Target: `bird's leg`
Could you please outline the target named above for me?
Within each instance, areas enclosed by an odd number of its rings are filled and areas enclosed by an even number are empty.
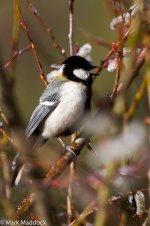
[[[66,146],[60,137],[58,137],[58,139],[60,142],[63,148],[65,149]]]

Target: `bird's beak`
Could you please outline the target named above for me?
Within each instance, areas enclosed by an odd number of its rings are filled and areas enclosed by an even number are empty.
[[[99,75],[99,73],[89,73],[93,76]],[[91,69],[92,70],[96,68],[100,68],[97,66],[92,66]]]
[[[91,66],[91,70],[96,68],[100,68],[97,66]]]
[[[99,73],[89,73],[93,76],[99,75]]]

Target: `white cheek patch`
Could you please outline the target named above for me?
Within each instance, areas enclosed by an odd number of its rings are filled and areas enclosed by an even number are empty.
[[[41,102],[40,105],[49,106],[51,106],[55,104],[55,102],[43,101],[45,102]]]
[[[87,80],[90,75],[90,72],[86,70],[82,69],[75,69],[74,71],[73,69],[73,74],[77,77],[83,80]]]

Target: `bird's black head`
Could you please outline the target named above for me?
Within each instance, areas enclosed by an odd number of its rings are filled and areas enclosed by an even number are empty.
[[[87,83],[92,83],[92,73],[90,73],[91,70],[95,68],[96,68],[96,66],[92,66],[87,60],[80,56],[72,56],[68,58],[62,63],[63,70],[63,74],[70,80],[78,82]]]

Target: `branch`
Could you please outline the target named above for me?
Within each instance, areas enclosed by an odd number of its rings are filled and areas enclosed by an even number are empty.
[[[100,64],[100,65],[96,73],[100,73],[102,70],[104,66],[105,62],[107,62],[110,57],[114,52],[114,49],[111,49],[106,55]],[[126,33],[123,38],[123,41],[126,41],[130,33],[132,28],[130,27],[128,31]],[[121,46],[121,42],[120,41],[116,43],[116,49],[120,47]]]
[[[70,152],[66,150],[63,155],[59,158],[53,166],[51,166],[45,177],[42,182],[43,188],[44,189],[48,189],[51,187],[53,180],[57,179],[64,171],[70,164],[70,163],[75,161],[77,157],[80,153],[82,149],[87,143],[89,141],[89,137],[87,138],[78,138],[73,141],[70,147],[73,150]],[[25,198],[22,202],[17,208],[17,212],[19,213],[19,217],[20,216],[24,215],[27,210],[28,212],[28,210],[33,203],[35,198],[35,197],[32,196],[35,194],[31,194],[31,195]],[[31,196],[33,197],[31,198],[27,198]]]
[[[73,5],[75,0],[69,0],[69,35],[68,33],[69,42],[70,54],[72,57],[73,53]]]
[[[19,40],[20,28],[19,13],[17,9],[17,3],[16,5],[17,0],[14,0],[13,3],[13,27],[11,40],[12,48],[11,53],[12,55],[14,51],[18,48]],[[13,87],[15,83],[16,75],[16,61],[12,66],[10,71],[11,73],[10,72],[11,86]]]
[[[123,13],[121,5],[120,0],[118,0],[118,4],[120,9],[120,13],[122,18],[123,23],[122,21],[121,26],[118,26],[118,37],[120,45],[119,45],[120,47],[118,52],[117,63],[117,69],[116,74],[115,81],[113,89],[111,96],[111,98],[117,94],[117,90],[119,85],[121,70],[122,62],[123,55],[124,41],[125,41],[123,37],[124,26],[124,22]]]
[[[11,65],[12,63],[15,59],[17,57],[23,53],[24,53],[30,49],[31,47],[31,45],[28,45],[27,47],[20,50],[19,49],[14,52],[12,57],[4,66],[5,70],[9,65],[10,67],[10,63]]]

